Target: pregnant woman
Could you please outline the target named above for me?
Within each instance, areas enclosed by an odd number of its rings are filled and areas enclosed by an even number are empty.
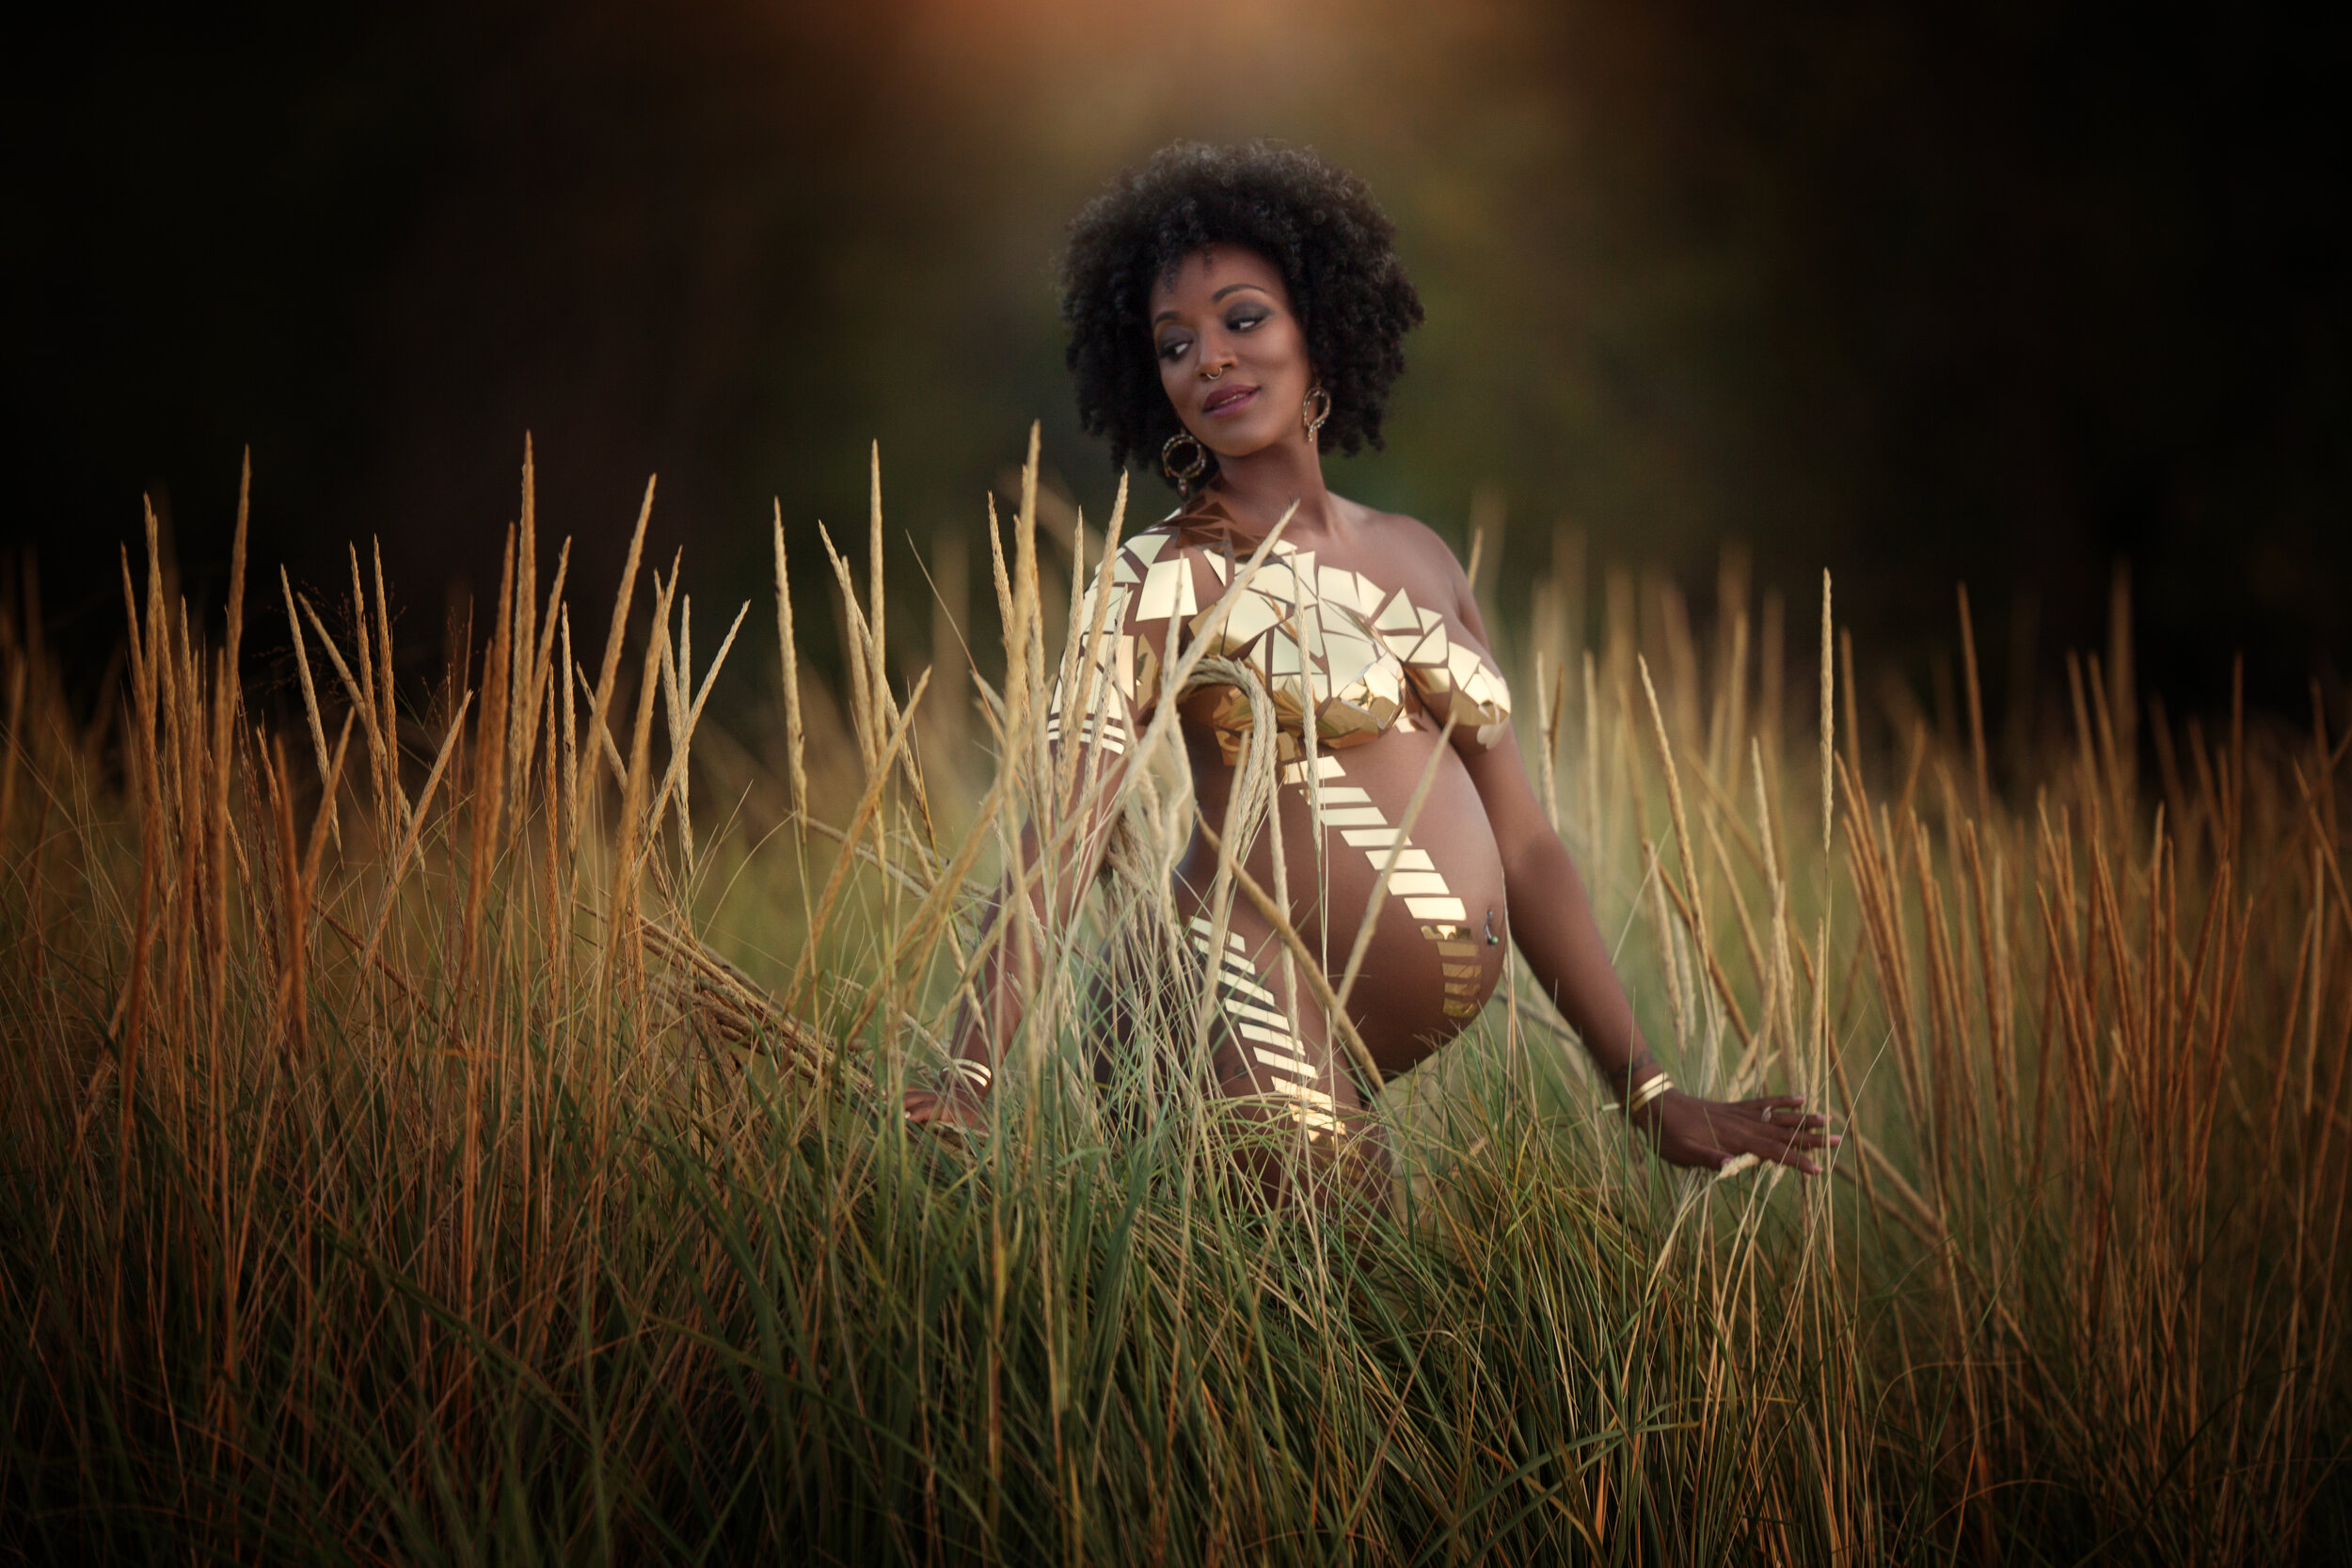
[[[1383,1079],[1412,1068],[1458,1034],[1496,989],[1511,942],[1639,1125],[1674,1164],[1714,1167],[1743,1152],[1816,1173],[1812,1155],[1836,1140],[1796,1096],[1712,1102],[1678,1091],[1645,1049],[1576,868],[1535,800],[1512,731],[1510,696],[1463,570],[1422,523],[1350,501],[1326,489],[1320,452],[1378,443],[1385,397],[1402,367],[1401,338],[1422,311],[1391,245],[1393,230],[1360,182],[1301,150],[1170,147],[1089,206],[1074,224],[1062,283],[1086,427],[1108,438],[1114,464],[1150,453],[1184,499],[1175,515],[1120,542],[1091,679],[1057,693],[1047,736],[1114,776],[1163,703],[1174,703],[1200,812],[1171,891],[1195,985],[1214,990],[1204,1080],[1241,1116],[1293,1140],[1296,1159],[1251,1162],[1273,1192],[1304,1168],[1385,1170],[1345,1035],[1325,1012],[1368,914],[1368,944],[1343,1005],[1354,1034]],[[1009,1039],[1037,967],[1028,942],[999,942],[938,1085],[908,1093],[907,1118],[950,1130],[983,1125],[995,1041]],[[1288,942],[1256,901],[1220,896],[1218,839],[1255,724],[1275,721],[1275,822],[1233,851],[1244,874],[1309,942]],[[1077,865],[1043,883],[1084,888],[1108,825],[1063,836]],[[1177,667],[1196,653],[1230,678],[1168,690]],[[1184,1049],[1129,1037],[1113,1050]]]

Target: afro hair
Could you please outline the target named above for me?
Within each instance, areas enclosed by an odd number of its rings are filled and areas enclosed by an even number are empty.
[[[1332,404],[1321,442],[1347,453],[1380,445],[1386,395],[1405,366],[1401,339],[1422,319],[1422,303],[1393,248],[1394,229],[1361,181],[1305,150],[1257,142],[1232,149],[1180,142],[1159,150],[1143,169],[1123,174],[1074,219],[1061,270],[1062,313],[1072,332],[1067,356],[1086,432],[1107,437],[1115,468],[1136,455],[1151,461],[1182,428],[1163,388],[1145,316],[1153,284],[1173,276],[1185,257],[1215,244],[1238,244],[1263,256],[1280,271],[1304,328],[1310,358]]]

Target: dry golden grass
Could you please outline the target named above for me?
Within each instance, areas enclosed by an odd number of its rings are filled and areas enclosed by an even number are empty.
[[[1104,932],[1156,907],[1192,808],[1166,716],[1139,749],[1104,886],[1066,928],[977,915],[1023,823],[1073,834],[1107,783],[1043,743],[1045,693],[1093,666],[1080,590],[1105,543],[1037,492],[1034,445],[1018,506],[986,533],[998,636],[977,661],[946,646],[964,618],[961,551],[943,551],[929,670],[893,651],[878,460],[865,578],[824,543],[845,637],[839,693],[803,673],[780,516],[774,532],[781,713],[766,757],[702,721],[743,615],[699,666],[677,562],[639,583],[650,486],[601,644],[574,644],[563,550],[543,576],[529,460],[496,605],[433,689],[396,683],[387,586],[355,550],[347,600],[313,604],[279,577],[299,716],[280,732],[246,703],[242,518],[223,643],[209,648],[155,544],[125,567],[126,674],[95,713],[75,712],[27,617],[0,620],[7,753],[0,761],[0,1320],[10,1323],[0,1553],[442,1560],[483,1557],[1286,1560],[2254,1560],[2352,1542],[2343,1275],[2352,923],[2338,822],[2344,737],[2233,721],[2218,740],[2140,711],[2122,596],[2109,650],[2068,666],[2072,744],[1996,796],[1963,591],[1964,726],[1944,735],[1896,704],[1872,746],[1823,581],[1818,702],[1791,703],[1783,610],[1727,576],[1707,651],[1672,590],[1612,574],[1603,635],[1585,645],[1578,558],[1560,548],[1509,642],[1542,798],[1586,868],[1646,1027],[1685,1083],[1729,1096],[1784,1085],[1837,1112],[1851,1134],[1827,1182],[1663,1173],[1624,1141],[1535,990],[1517,974],[1471,1037],[1388,1092],[1405,1198],[1393,1227],[1232,1205],[1204,1108],[1147,1061],[1105,1102],[1087,1082],[1080,1037]],[[963,1151],[904,1137],[892,1117],[996,940],[1040,943],[1051,978],[1011,1040],[991,1136]],[[1271,768],[1261,754],[1221,834],[1248,836]],[[1264,897],[1233,865],[1224,896]]]

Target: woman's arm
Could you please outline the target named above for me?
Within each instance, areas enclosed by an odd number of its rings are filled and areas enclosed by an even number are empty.
[[[1504,869],[1509,932],[1540,984],[1624,1104],[1662,1070],[1646,1048],[1575,863],[1536,803],[1515,740],[1508,739],[1465,761],[1488,812]],[[1836,1143],[1823,1116],[1804,1113],[1802,1096],[1765,1096],[1734,1102],[1710,1101],[1671,1088],[1645,1101],[1631,1118],[1651,1132],[1662,1156],[1675,1164],[1716,1167],[1740,1154],[1752,1154],[1814,1175],[1820,1168],[1808,1155]]]
[[[989,902],[980,931],[985,957],[951,1032],[949,1060],[936,1085],[908,1088],[901,1103],[909,1124],[964,1130],[980,1125],[995,1069],[998,1046],[1015,1037],[1044,966],[1044,945],[1073,920],[1098,871],[1119,812],[1126,759],[1086,746],[1065,810],[1044,814],[1052,837],[1041,836],[1034,821],[1020,833],[1010,863]]]
[[[1535,976],[1624,1104],[1640,1104],[1630,1119],[1650,1131],[1663,1157],[1676,1164],[1717,1168],[1742,1153],[1780,1163],[1810,1175],[1820,1169],[1809,1155],[1837,1143],[1825,1117],[1802,1111],[1802,1096],[1768,1096],[1730,1103],[1708,1101],[1670,1088],[1643,1098],[1638,1092],[1663,1071],[1647,1050],[1577,867],[1535,799],[1515,737],[1508,732],[1486,752],[1464,749],[1463,760],[1486,808],[1503,866],[1509,932]],[[1483,650],[1488,641],[1467,579],[1454,567],[1457,619]]]
[[[994,1075],[996,1050],[1015,1037],[1044,967],[1047,946],[1073,920],[1098,872],[1122,809],[1121,788],[1133,753],[1153,716],[1180,623],[1205,599],[1215,599],[1217,580],[1195,556],[1148,533],[1123,543],[1107,579],[1108,604],[1103,604],[1104,579],[1087,592],[1073,636],[1082,640],[1052,694],[1046,717],[1050,788],[1023,832],[982,921],[983,960],[951,1033],[950,1059],[937,1085],[907,1090],[903,1109],[910,1123],[959,1128],[977,1127]]]

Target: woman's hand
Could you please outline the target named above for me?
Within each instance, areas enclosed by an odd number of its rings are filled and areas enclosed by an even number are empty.
[[[1837,1146],[1840,1136],[1829,1131],[1829,1117],[1804,1111],[1802,1096],[1758,1097],[1733,1102],[1713,1101],[1668,1089],[1636,1111],[1632,1119],[1651,1134],[1662,1158],[1678,1165],[1720,1170],[1741,1155],[1781,1164],[1808,1176],[1820,1174],[1821,1167],[1807,1154]]]
[[[971,1085],[959,1079],[938,1087],[907,1089],[902,1100],[903,1116],[910,1131],[920,1127],[952,1147],[961,1148],[965,1141],[986,1131],[988,1119],[984,1100]]]

